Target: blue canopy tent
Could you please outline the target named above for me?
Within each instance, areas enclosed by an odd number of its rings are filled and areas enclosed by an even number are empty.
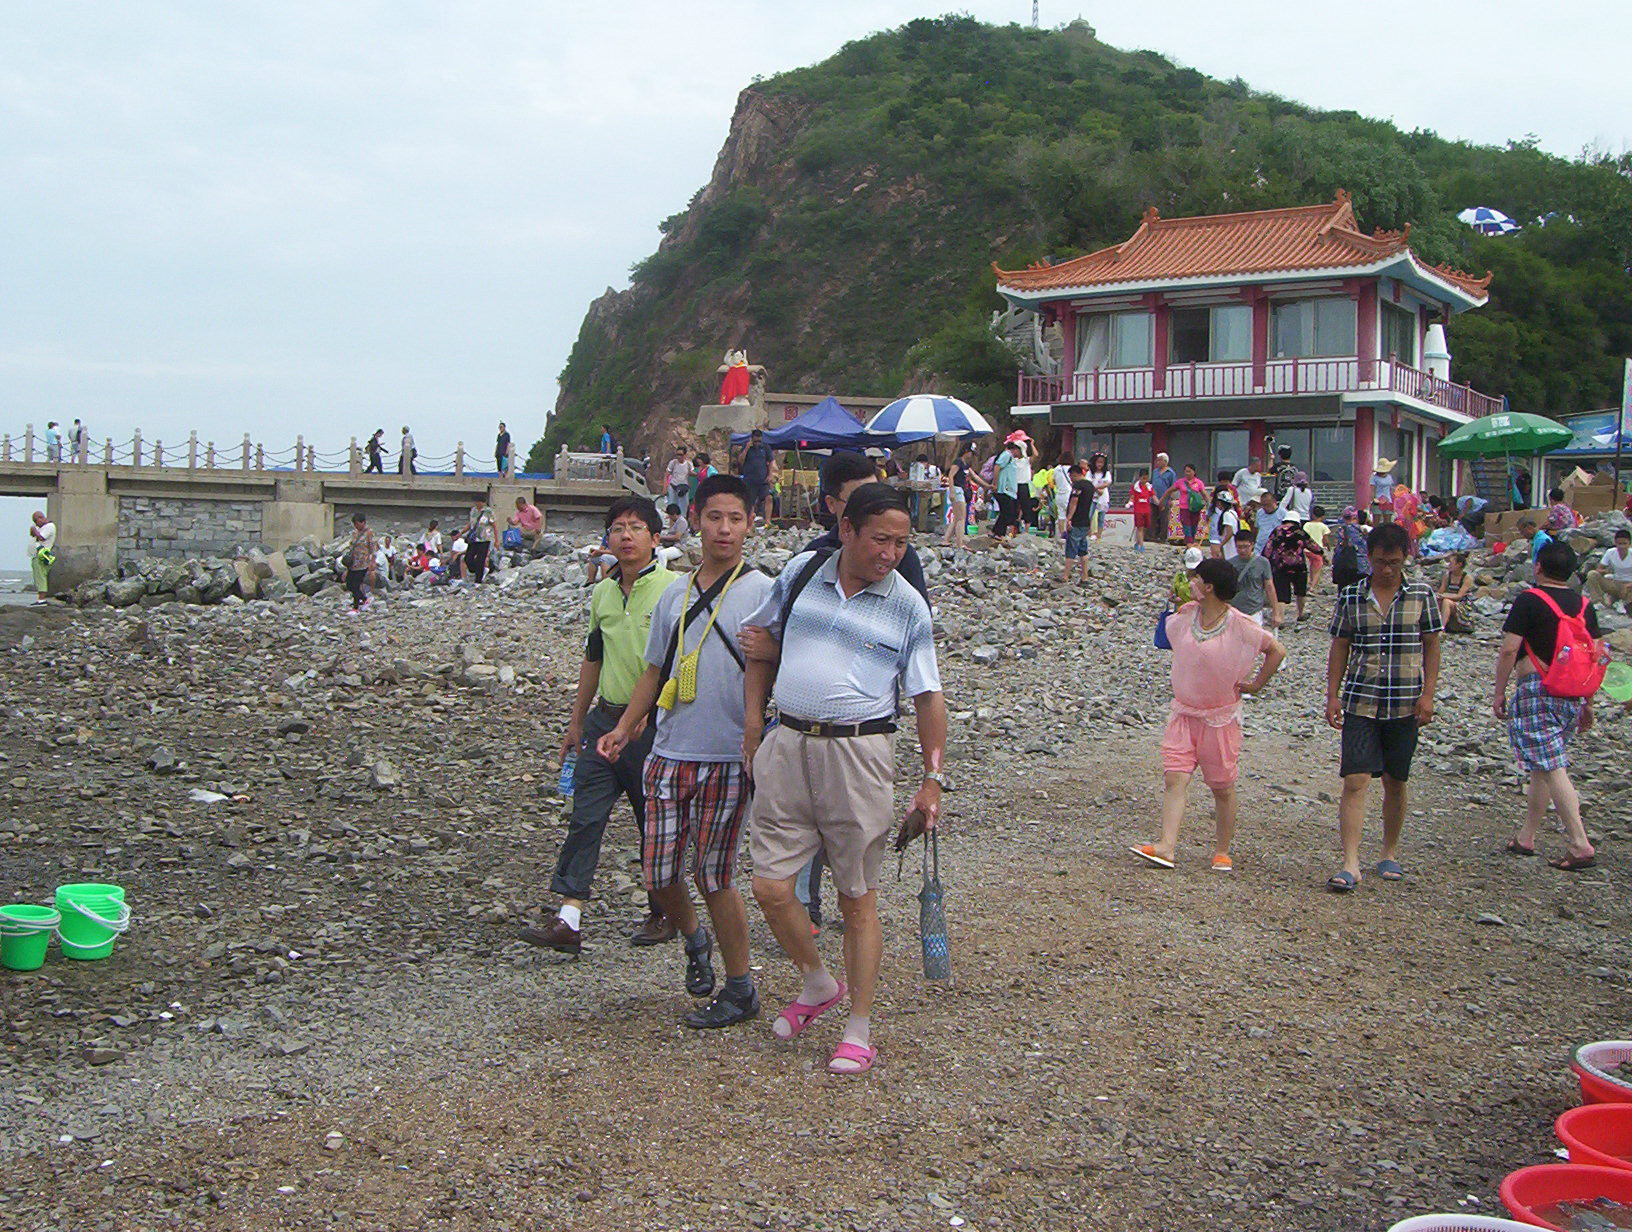
[[[764,443],[774,449],[805,449],[848,448],[860,452],[870,447],[891,448],[903,443],[892,435],[868,434],[863,424],[856,419],[833,397],[829,396],[793,420],[779,427],[763,431]],[[731,445],[738,446],[748,442],[749,433],[731,435]]]

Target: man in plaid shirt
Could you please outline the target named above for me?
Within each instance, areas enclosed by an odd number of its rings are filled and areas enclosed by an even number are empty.
[[[1344,867],[1326,883],[1333,892],[1350,892],[1360,883],[1360,843],[1372,777],[1383,777],[1384,840],[1377,872],[1386,881],[1403,877],[1397,851],[1405,814],[1406,785],[1420,727],[1432,721],[1441,654],[1442,621],[1435,593],[1425,582],[1404,580],[1403,570],[1411,545],[1409,534],[1400,524],[1385,523],[1371,531],[1366,542],[1372,576],[1341,589],[1330,627],[1332,642],[1328,658],[1326,720],[1342,732],[1340,773],[1343,781],[1339,820]]]

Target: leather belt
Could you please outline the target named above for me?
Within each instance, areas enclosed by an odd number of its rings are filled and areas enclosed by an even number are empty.
[[[781,724],[806,735],[828,738],[845,738],[896,732],[897,724],[891,719],[878,719],[855,723],[830,723],[807,720],[781,713],[778,720]]]
[[[597,711],[614,721],[620,720],[627,708],[627,704],[617,704],[611,703],[601,698],[597,698],[595,705]]]

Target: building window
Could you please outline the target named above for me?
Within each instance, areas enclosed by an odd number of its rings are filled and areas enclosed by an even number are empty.
[[[1141,368],[1153,366],[1153,316],[1147,312],[1114,313],[1111,318],[1111,339],[1109,368]]]
[[[1226,471],[1230,477],[1247,464],[1250,441],[1247,429],[1219,429],[1214,432],[1214,462],[1216,471]]]
[[[1130,485],[1140,470],[1151,470],[1153,450],[1151,434],[1144,431],[1117,431],[1114,436],[1114,445],[1111,451],[1114,481],[1119,485]]]
[[[1211,308],[1211,336],[1210,359],[1214,362],[1245,362],[1251,360],[1252,332],[1252,309],[1246,305],[1235,305]]]
[[[1314,482],[1350,482],[1354,479],[1353,466],[1354,428],[1350,426],[1312,429],[1312,465],[1307,468]]]
[[[1252,309],[1244,304],[1206,308],[1186,308],[1173,310],[1170,317],[1170,362],[1174,364],[1217,362],[1245,362],[1251,359]]]
[[[1170,362],[1177,364],[1199,363],[1208,362],[1210,358],[1210,311],[1205,308],[1173,309],[1170,318]]]
[[[1402,364],[1411,367],[1417,367],[1417,333],[1415,315],[1411,312],[1392,304],[1382,304],[1381,327],[1382,331],[1380,357],[1386,359],[1395,359]]]
[[[1344,297],[1282,301],[1273,306],[1273,352],[1279,358],[1353,355],[1357,353],[1356,310],[1354,300]]]

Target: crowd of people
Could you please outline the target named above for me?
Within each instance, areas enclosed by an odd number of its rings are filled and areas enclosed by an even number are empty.
[[[373,592],[397,584],[451,585],[466,582],[480,584],[493,572],[496,548],[527,548],[536,544],[544,528],[542,511],[524,497],[518,496],[501,537],[495,514],[482,497],[472,503],[464,528],[448,536],[442,532],[439,519],[430,519],[424,530],[411,537],[377,533],[369,527],[365,513],[353,514],[351,538],[334,565],[351,596],[353,614],[373,607]]]

